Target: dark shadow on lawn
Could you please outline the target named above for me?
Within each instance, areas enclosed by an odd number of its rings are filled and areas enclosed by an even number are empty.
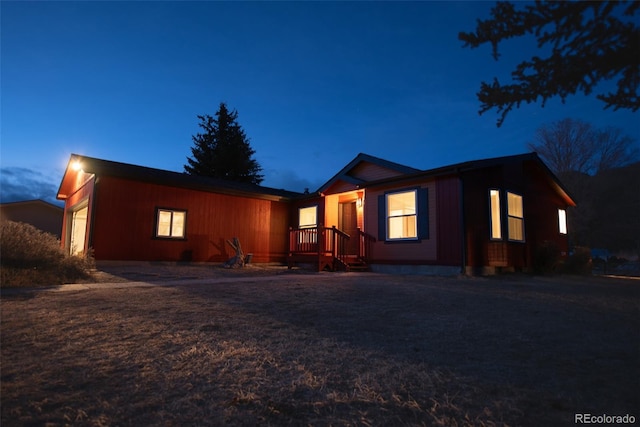
[[[575,407],[586,412],[626,413],[639,407],[637,388],[640,369],[638,302],[640,298],[640,285],[624,281],[583,278],[533,278],[510,280],[429,278],[414,276],[363,276],[340,274],[320,277],[314,283],[273,284],[239,283],[228,302],[249,313],[287,323],[347,343],[351,346],[380,352],[402,360],[447,368],[459,374],[475,378],[482,383],[530,389],[557,396],[569,397]],[[251,291],[254,286],[274,286],[268,298],[254,296]],[[217,297],[215,289],[205,285],[189,288],[205,297]]]

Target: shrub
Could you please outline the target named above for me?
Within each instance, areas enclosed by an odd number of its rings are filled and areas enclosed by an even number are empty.
[[[0,225],[0,283],[1,287],[44,285],[57,285],[67,282],[87,277],[89,269],[93,267],[93,261],[91,257],[77,257],[66,254],[55,236],[40,230],[29,224],[10,221],[3,221]]]
[[[534,273],[539,274],[552,274],[556,272],[560,263],[560,252],[556,243],[552,241],[544,241],[541,245],[536,248],[534,263]]]
[[[591,252],[589,248],[583,247],[575,247],[573,251],[568,258],[564,265],[563,272],[569,274],[573,274],[588,275],[592,274],[592,265]]]

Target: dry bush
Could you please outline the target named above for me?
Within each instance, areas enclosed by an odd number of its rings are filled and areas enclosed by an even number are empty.
[[[4,220],[0,225],[0,283],[2,287],[12,287],[42,285],[56,285],[86,277],[89,269],[93,267],[93,261],[91,257],[77,257],[68,255],[61,247],[59,241],[54,235],[42,231],[29,224]]]
[[[592,271],[592,261],[591,256],[590,249],[586,247],[575,247],[573,253],[569,256],[564,265],[563,271],[567,274],[584,275],[591,275]]]
[[[545,241],[537,248],[536,248],[533,267],[534,273],[546,275],[556,273],[560,264],[560,251],[557,244],[552,241]]]

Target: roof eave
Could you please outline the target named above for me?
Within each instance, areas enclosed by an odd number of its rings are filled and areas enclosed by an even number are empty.
[[[301,194],[296,192],[231,181],[222,182],[223,180],[213,178],[194,176],[176,172],[105,160],[72,154],[62,179],[57,198],[63,200],[70,195],[62,193],[65,188],[65,182],[71,179],[73,163],[77,161],[81,163],[82,171],[88,174],[92,174],[97,177],[107,176],[153,183],[180,188],[187,188],[216,193],[255,198],[273,201],[286,201],[295,198]]]

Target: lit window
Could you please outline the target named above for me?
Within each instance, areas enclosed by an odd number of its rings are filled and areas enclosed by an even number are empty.
[[[567,225],[566,210],[562,209],[558,209],[559,230],[560,235],[561,234],[567,234]]]
[[[317,243],[317,206],[312,206],[299,209],[299,229],[301,229],[298,236],[298,244],[313,244]]]
[[[313,206],[311,207],[299,208],[299,228],[309,228],[317,226],[317,206]]]
[[[513,193],[507,192],[507,205],[508,227],[508,239],[514,241],[524,241],[524,230],[523,207],[523,201],[522,196]]]
[[[171,238],[175,238],[177,239],[185,237],[186,215],[186,211],[181,211],[165,209],[157,209],[157,214],[156,237]]]
[[[387,208],[387,239],[417,239],[417,212],[416,208],[417,202],[416,198],[417,192],[416,190],[406,192],[387,194],[386,206]]]
[[[502,239],[501,226],[500,196],[499,190],[490,190],[490,200],[491,222],[491,239]]]

